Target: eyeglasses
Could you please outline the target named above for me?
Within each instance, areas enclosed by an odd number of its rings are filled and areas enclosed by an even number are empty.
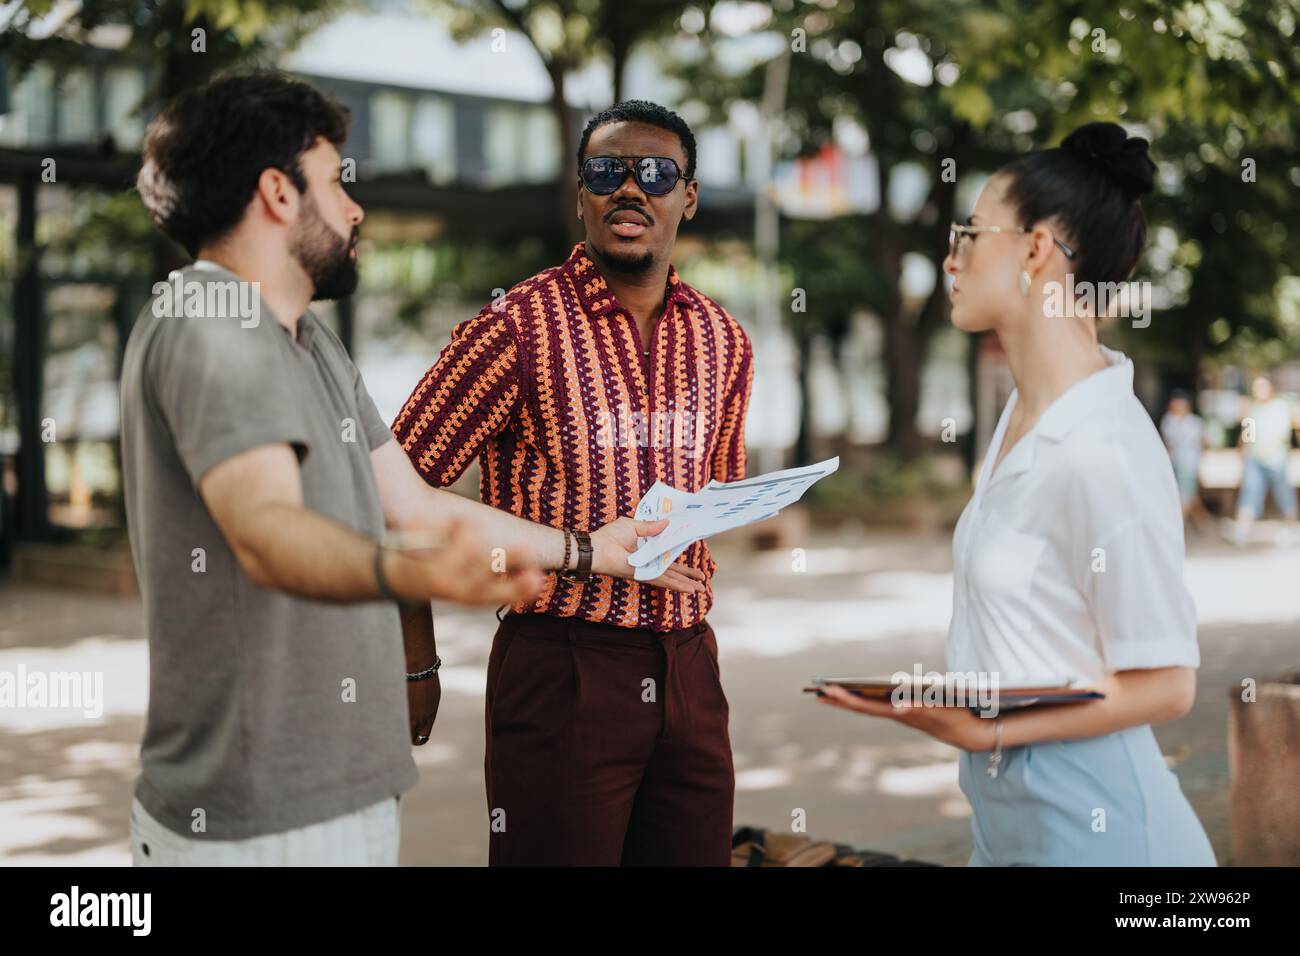
[[[1003,232],[1025,234],[1032,233],[1032,229],[1021,227],[977,226],[955,223],[950,223],[949,246],[949,254],[954,260],[964,255],[976,236],[982,233],[999,233]],[[1067,258],[1072,260],[1076,258],[1076,252],[1053,235],[1053,241]]]
[[[678,164],[670,157],[626,157],[598,156],[587,159],[581,166],[580,173],[583,184],[589,192],[598,195],[609,195],[615,192],[625,181],[630,172],[634,171],[637,184],[647,195],[661,196],[671,192],[683,177]]]

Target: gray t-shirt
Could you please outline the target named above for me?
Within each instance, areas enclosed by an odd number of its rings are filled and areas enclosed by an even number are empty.
[[[183,314],[156,314],[153,300],[142,312],[127,343],[121,386],[125,497],[133,556],[143,595],[150,656],[149,703],[136,795],[149,813],[172,830],[194,838],[228,841],[292,829],[355,811],[410,789],[418,779],[410,748],[399,613],[391,603],[331,604],[298,598],[257,586],[243,572],[197,492],[201,476],[223,460],[261,445],[289,443],[300,459],[305,506],[361,533],[379,535],[385,524],[368,453],[391,438],[343,345],[310,311],[299,319],[296,340],[259,299],[259,320],[212,305],[196,306],[188,290],[237,281],[232,274],[206,262],[181,271]]]

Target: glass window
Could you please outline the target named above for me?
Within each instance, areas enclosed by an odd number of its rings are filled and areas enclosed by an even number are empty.
[[[733,188],[741,186],[741,145],[736,135],[726,128],[715,127],[702,130],[697,136],[697,166],[696,175],[703,185],[721,188]]]
[[[485,151],[489,181],[494,184],[549,181],[557,175],[562,161],[557,121],[546,107],[500,105],[489,108],[486,115]]]
[[[398,170],[410,168],[411,164],[409,145],[411,124],[411,101],[408,96],[392,91],[384,91],[374,94],[371,100],[371,125],[372,159],[380,170]]]
[[[76,68],[64,77],[59,89],[59,105],[58,138],[60,142],[82,144],[93,143],[97,133],[95,89],[90,70]]]
[[[431,182],[442,184],[456,179],[454,110],[451,102],[443,97],[433,96],[421,96],[416,103],[412,128],[412,151],[414,164],[426,170]]]
[[[49,67],[43,64],[37,64],[13,88],[10,113],[0,117],[0,141],[13,146],[34,146],[50,142],[53,136],[53,74]]]
[[[500,185],[519,181],[520,174],[520,157],[523,146],[519,107],[505,105],[497,105],[487,108],[485,120],[485,153],[488,182],[492,185]]]
[[[554,179],[558,173],[562,159],[558,124],[553,113],[547,108],[531,108],[526,111],[525,124],[525,145],[521,156],[523,168],[521,172],[524,179],[534,182],[542,182]]]
[[[116,67],[108,69],[106,77],[106,129],[113,137],[118,150],[123,151],[138,148],[142,141],[145,124],[144,117],[137,112],[144,95],[144,78],[142,72],[136,68]]]

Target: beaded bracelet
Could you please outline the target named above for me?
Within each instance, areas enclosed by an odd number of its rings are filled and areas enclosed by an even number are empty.
[[[415,682],[425,680],[434,675],[439,669],[442,662],[440,657],[435,654],[435,661],[431,666],[414,674],[408,673],[406,675],[407,682]]]
[[[563,572],[568,570],[571,548],[571,537],[570,532],[566,529],[562,529],[562,533],[564,537],[565,548],[562,565],[560,570]]]

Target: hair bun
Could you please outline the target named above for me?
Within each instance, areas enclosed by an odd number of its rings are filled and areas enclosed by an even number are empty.
[[[1061,144],[1061,148],[1087,159],[1103,171],[1109,179],[1134,201],[1153,191],[1156,167],[1148,155],[1149,142],[1141,137],[1129,137],[1119,125],[1106,122],[1092,122],[1073,131]]]

